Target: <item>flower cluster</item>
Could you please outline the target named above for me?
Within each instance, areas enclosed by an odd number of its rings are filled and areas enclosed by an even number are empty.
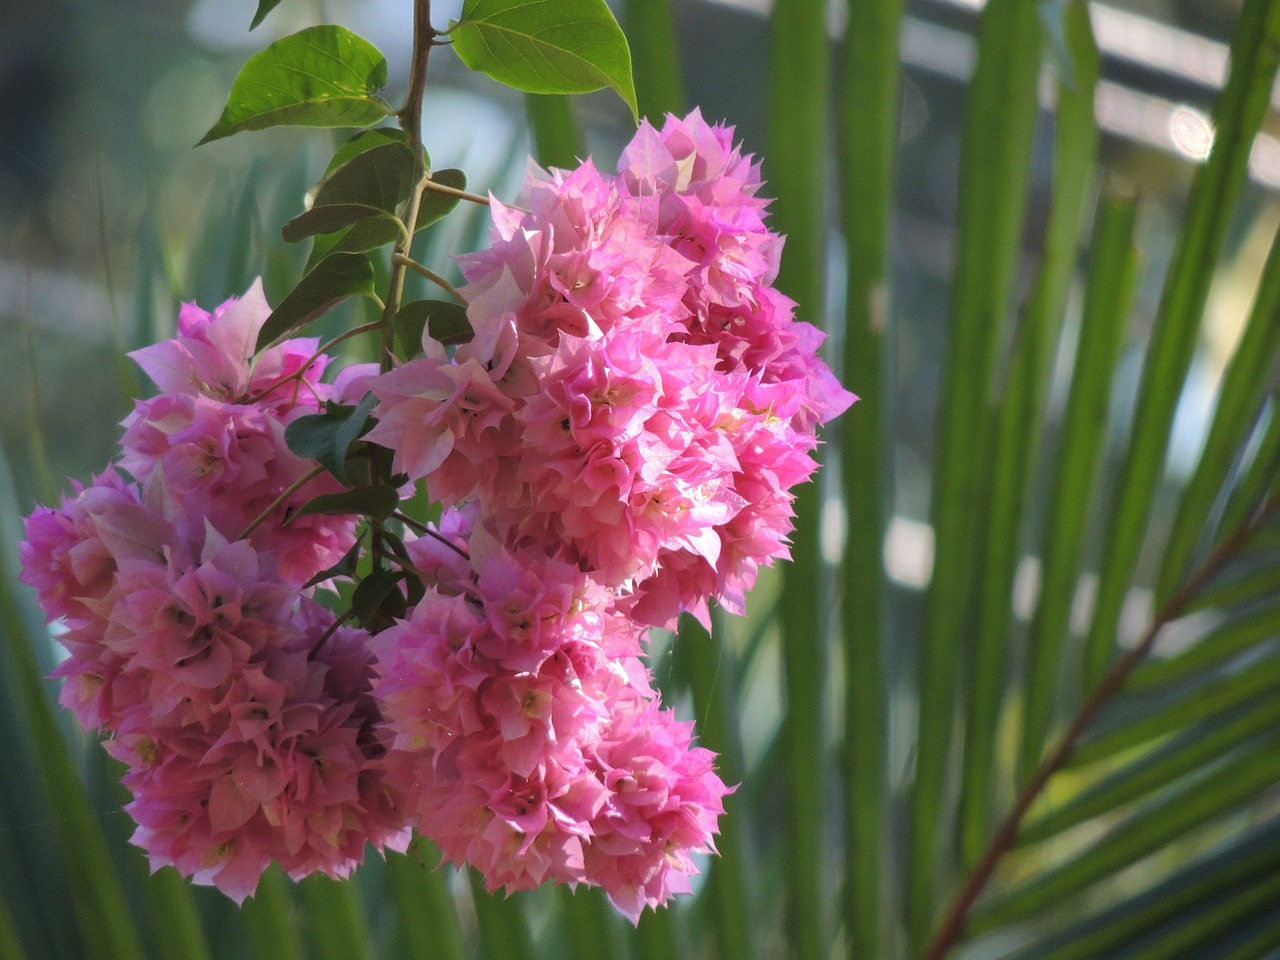
[[[316,494],[339,489],[333,479],[306,479],[313,465],[289,451],[284,441],[284,425],[342,389],[318,381],[324,365],[313,340],[291,340],[251,358],[260,327],[270,311],[257,286],[210,314],[189,306],[180,313],[178,338],[137,352],[134,356],[162,390],[126,418],[120,461],[56,509],[40,509],[27,519],[22,578],[37,590],[42,609],[65,624],[62,701],[86,728],[108,732],[107,749],[129,767],[123,780],[134,798],[127,808],[139,826],[132,839],[147,851],[154,868],[168,864],[243,901],[273,859],[295,878],[319,871],[346,877],[369,843],[402,849],[409,839],[394,792],[383,774],[380,714],[370,695],[374,669],[364,633],[335,626],[333,614],[299,592],[302,585],[335,562],[355,543],[354,518],[302,516],[290,523],[291,513]]]
[[[152,858],[243,899],[272,859],[296,877],[318,870],[345,876],[367,844],[402,849],[411,827],[433,838],[449,861],[478,867],[490,888],[527,889],[548,880],[600,886],[629,918],[690,888],[695,854],[710,852],[727,789],[687,724],[661,705],[642,657],[647,631],[689,612],[705,620],[710,599],[738,613],[760,566],[787,555],[794,486],[812,476],[817,427],[853,402],[816,354],[822,334],[792,317],[794,305],[772,287],[783,240],[766,228],[758,167],[697,113],[656,130],[644,124],[611,176],[593,167],[531,174],[519,207],[493,202],[492,246],[461,259],[472,339],[450,351],[424,333],[423,354],[381,374],[356,366],[323,383],[326,360],[312,340],[290,340],[253,355],[268,309],[259,288],[211,313],[184,307],[177,338],[134,355],[162,391],[127,418],[119,463],[62,504],[28,518],[23,571],[49,616],[65,622],[64,703],[126,763],[137,841]],[[315,591],[356,542],[356,520],[300,509],[313,497],[345,488],[285,443],[285,426],[333,401],[353,405],[372,390],[374,426],[359,443],[387,448],[400,479],[422,481],[443,512],[430,526],[408,519],[390,549],[380,535],[374,565],[393,565],[397,603],[356,629],[335,618]]]
[[[794,303],[772,288],[783,239],[766,228],[758,167],[733,146],[731,129],[708,126],[697,112],[684,120],[670,118],[660,133],[644,123],[621,159],[619,176],[603,176],[589,160],[574,171],[531,177],[519,209],[493,202],[495,227],[490,248],[461,259],[474,338],[451,357],[427,339],[426,355],[373,382],[379,424],[370,437],[396,451],[396,468],[426,480],[432,495],[450,504],[473,501],[509,541],[536,543],[612,587],[633,616],[648,624],[670,625],[682,609],[704,618],[709,597],[738,614],[759,566],[784,556],[792,519],[792,488],[814,472],[815,428],[853,402],[815,353],[823,335],[792,317]]]

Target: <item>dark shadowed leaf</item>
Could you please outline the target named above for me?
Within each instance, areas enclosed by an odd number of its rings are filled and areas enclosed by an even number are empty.
[[[362,580],[353,593],[351,607],[360,623],[371,630],[388,623],[405,611],[405,598],[398,588],[400,582],[404,577],[404,573],[387,570],[376,570]]]
[[[457,206],[460,198],[428,189],[423,192],[415,227],[415,232],[421,230],[443,218]],[[465,190],[467,181],[464,172],[453,167],[431,172],[430,179],[435,183],[458,190]]]
[[[379,127],[361,131],[354,135],[337,150],[326,166],[325,177],[327,177],[359,155],[380,146],[393,143],[406,145],[405,133],[393,127]]]
[[[558,0],[554,4],[541,0],[470,0],[464,5],[462,19],[450,30],[454,49],[466,65],[510,87],[532,93],[586,93],[608,86],[617,92],[636,115],[637,109],[629,50],[626,39],[604,0]]]
[[[221,117],[201,140],[200,145],[240,132],[284,125],[316,127],[357,127],[371,125],[393,113],[389,105],[373,94],[387,82],[387,64],[380,52],[367,41],[342,27],[322,24],[281,39],[249,59],[236,78]]]
[[[258,6],[250,25],[250,30],[256,29],[265,19],[267,15],[279,5],[280,0],[259,0]]]
[[[446,345],[454,345],[467,342],[473,337],[473,330],[467,317],[465,305],[450,301],[432,300],[420,300],[405,304],[398,313],[395,320],[397,346],[406,358],[414,356],[421,350],[423,332],[426,328],[434,339]]]
[[[373,266],[366,257],[357,253],[341,253],[328,255],[311,270],[274,310],[262,327],[257,344],[259,350],[297,331],[342,301],[352,296],[373,296],[375,278]]]
[[[399,496],[395,487],[383,484],[355,488],[335,494],[326,494],[315,497],[302,506],[293,516],[297,517],[312,514],[335,515],[363,515],[385,520],[394,512],[399,501]]]
[[[376,397],[371,393],[366,395],[358,406],[330,404],[324,412],[301,417],[289,424],[285,432],[285,438],[290,450],[299,456],[316,460],[341,481],[346,482],[345,463],[350,446],[367,428],[370,414],[376,403]]]
[[[311,207],[285,225],[282,232],[286,241],[295,242],[316,234],[335,232],[360,221],[371,219],[388,220],[394,235],[399,232],[394,225],[397,209],[411,194],[414,176],[414,158],[411,150],[403,144],[393,142],[380,144],[357,154],[319,183],[312,193]]]

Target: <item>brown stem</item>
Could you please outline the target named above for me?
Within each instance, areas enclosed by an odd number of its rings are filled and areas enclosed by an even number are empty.
[[[277,509],[288,500],[291,496],[326,469],[323,465],[318,464],[286,488],[256,517],[247,526],[236,539],[241,540],[246,538]]]
[[[1025,815],[1054,773],[1062,767],[1077,745],[1080,738],[1110,699],[1120,690],[1134,669],[1150,650],[1162,628],[1181,615],[1201,589],[1241,548],[1253,533],[1280,505],[1280,491],[1271,495],[1255,514],[1224,540],[1160,610],[1139,643],[1114,665],[1082,707],[1054,749],[1042,762],[1019,794],[1015,803],[952,903],[937,933],[919,960],[942,960],[956,943],[962,933],[970,909],[990,879],[1002,858],[1012,846]]]
[[[394,353],[395,318],[402,300],[406,268],[402,261],[410,252],[425,182],[428,176],[422,148],[421,119],[429,56],[437,34],[430,22],[431,0],[413,0],[413,49],[409,75],[409,84],[404,103],[398,112],[397,117],[414,157],[414,183],[403,218],[404,232],[393,248],[388,294],[385,301],[381,320],[382,328],[380,369],[384,374],[392,368]],[[381,569],[385,550],[380,522],[374,521],[372,525],[371,546],[373,569]],[[380,471],[374,462],[374,480],[378,483]]]

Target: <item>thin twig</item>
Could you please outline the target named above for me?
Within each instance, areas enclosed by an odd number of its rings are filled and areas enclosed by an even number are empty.
[[[1025,815],[1053,775],[1065,764],[1081,737],[1111,698],[1121,689],[1134,669],[1150,650],[1162,628],[1182,615],[1198,593],[1244,545],[1257,528],[1280,506],[1279,490],[1215,550],[1160,610],[1139,643],[1113,666],[1083,706],[1052,752],[1044,759],[1020,793],[1014,805],[952,903],[937,933],[921,956],[921,960],[942,960],[960,938],[970,909],[990,879],[1002,858],[1012,846]]]
[[[410,517],[401,511],[397,511],[392,515],[396,518],[419,534],[427,534],[430,529],[427,525],[420,522]]]
[[[453,197],[486,206],[490,206],[490,198],[449,186],[428,178],[423,185],[424,189],[431,192]]]
[[[465,305],[466,301],[458,290],[450,283],[438,274],[404,254],[396,252],[393,256],[393,261],[399,263],[438,285],[452,296],[460,303]]]
[[[288,500],[291,496],[326,469],[323,465],[318,464],[292,484],[291,484],[264,509],[239,535],[236,539],[241,540],[245,539],[278,508]]]
[[[381,322],[373,322],[349,330],[337,336],[320,346],[314,354],[302,365],[291,373],[279,378],[242,402],[249,404],[254,404],[291,381],[302,378],[306,372],[317,360],[331,349],[342,342],[364,333],[378,331],[381,327]]]
[[[353,618],[355,614],[354,608],[350,608],[334,620],[335,621],[324,633],[313,646],[308,655],[308,661],[317,656],[319,652],[327,641],[331,638],[338,628]]]

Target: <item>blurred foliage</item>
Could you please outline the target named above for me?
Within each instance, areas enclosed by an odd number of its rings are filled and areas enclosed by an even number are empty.
[[[763,575],[747,621],[718,620],[713,639],[693,627],[653,643],[667,698],[691,715],[739,788],[728,804],[721,849],[696,894],[630,928],[594,892],[542,890],[501,900],[436,862],[430,843],[364,867],[350,886],[269,876],[244,911],[164,870],[151,877],[131,846],[113,763],[50,706],[53,644],[13,577],[18,516],[107,460],[138,381],[122,353],[170,332],[179,300],[219,303],[261,273],[273,304],[302,276],[306,251],[279,238],[338,139],[287,130],[190,149],[215,120],[236,66],[268,40],[321,14],[368,22],[391,62],[394,95],[408,51],[396,4],[285,3],[249,38],[253,3],[19,1],[0,6],[0,366],[11,393],[0,419],[3,569],[0,573],[0,723],[8,744],[0,775],[0,957],[636,957],[918,957],[1026,783],[1109,669],[1145,639],[1156,649],[1125,690],[1107,697],[1076,752],[1046,783],[966,926],[963,957],[1271,957],[1280,949],[1277,709],[1276,525],[1238,536],[1280,475],[1274,306],[1280,286],[1276,197],[1245,177],[1253,126],[1276,127],[1268,106],[1277,2],[1172,4],[1186,27],[1236,45],[1234,84],[1222,95],[1120,60],[1103,61],[1100,78],[1216,113],[1220,140],[1208,166],[1098,133],[1078,100],[1092,46],[1079,4],[1041,4],[1078,20],[1057,43],[1036,19],[924,1],[906,6],[911,25],[979,41],[972,88],[942,70],[900,66],[901,4],[853,0],[827,76],[814,49],[826,26],[822,4],[780,4],[772,21],[721,5],[627,0],[641,115],[698,102],[707,118],[728,118],[762,158],[777,221],[794,231],[782,279],[845,360],[844,381],[865,398],[828,439],[826,487],[807,492],[796,567]],[[589,148],[607,159],[630,134],[630,113],[612,94],[567,101],[496,93],[443,54],[433,64],[424,135],[435,165],[461,167],[473,186],[513,198],[528,152],[558,163]],[[448,274],[447,254],[477,247],[486,225],[476,216],[449,218],[418,258]],[[1035,83],[1064,49],[1075,61],[1046,111]],[[1101,568],[1107,609],[1084,645]],[[351,303],[324,320],[336,331],[366,317]],[[1132,3],[1137,13],[1166,15],[1166,5]]]

